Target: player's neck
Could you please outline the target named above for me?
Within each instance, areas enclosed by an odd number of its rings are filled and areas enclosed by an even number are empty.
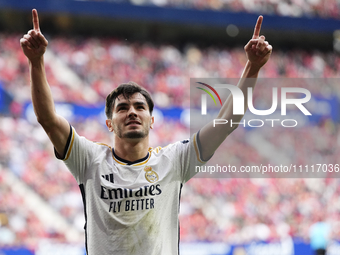
[[[149,147],[149,138],[148,136],[140,140],[136,141],[136,139],[123,139],[116,137],[115,138],[114,147],[114,151],[117,156],[128,161],[132,162],[140,159],[145,157],[147,155]]]

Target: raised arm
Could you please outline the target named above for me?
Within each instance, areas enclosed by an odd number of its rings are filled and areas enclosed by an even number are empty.
[[[33,9],[32,11],[33,23],[33,29],[23,36],[20,41],[21,46],[24,53],[28,59],[30,75],[32,100],[35,113],[38,121],[42,126],[46,132],[58,153],[62,158],[65,148],[70,131],[70,127],[67,121],[62,117],[56,114],[54,104],[50,87],[47,81],[46,76],[43,56],[47,48],[48,42],[42,34],[40,30],[37,10]]]
[[[260,36],[260,33],[263,17],[259,15],[252,38],[244,48],[248,59],[240,80],[237,86],[242,90],[245,100],[247,96],[248,87],[254,87],[261,67],[268,61],[272,51],[272,46],[266,41],[264,35]],[[226,138],[238,125],[234,124],[231,128],[230,125],[219,125],[213,126],[213,122],[210,122],[201,129],[199,134],[199,138],[201,146],[201,155],[203,159],[208,159]],[[240,122],[244,115],[233,115],[233,101],[231,96],[229,96],[223,105],[216,119],[226,119],[230,124],[230,119],[234,123]],[[248,109],[246,99],[244,109]]]

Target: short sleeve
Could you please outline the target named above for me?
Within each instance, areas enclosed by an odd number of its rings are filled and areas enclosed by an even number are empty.
[[[180,167],[180,174],[182,183],[186,182],[194,176],[198,171],[199,167],[205,164],[211,157],[208,159],[204,159],[201,157],[201,153],[199,139],[199,132],[194,134],[193,134],[191,138],[177,143],[175,145],[176,154],[178,155]]]
[[[79,184],[83,183],[84,178],[86,170],[91,163],[92,159],[91,158],[91,150],[94,143],[86,139],[85,137],[79,136],[73,127],[71,127],[70,136],[65,150],[65,154],[63,158],[61,158],[56,155],[58,159],[63,160],[65,164],[68,168]]]

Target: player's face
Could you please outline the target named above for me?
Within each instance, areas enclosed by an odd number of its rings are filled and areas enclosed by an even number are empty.
[[[113,109],[112,119],[106,121],[109,131],[114,132],[119,138],[138,139],[147,137],[149,133],[149,129],[153,127],[154,119],[150,114],[148,105],[144,96],[139,93],[134,93],[129,99],[125,99],[122,95],[118,96],[115,102]]]

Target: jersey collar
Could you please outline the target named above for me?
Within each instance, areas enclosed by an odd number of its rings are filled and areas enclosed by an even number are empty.
[[[129,161],[122,158],[116,155],[114,151],[114,148],[112,148],[113,159],[118,163],[122,165],[136,165],[134,166],[145,164],[149,159],[151,155],[151,152],[152,148],[150,148],[147,154],[144,158],[139,159],[135,161]]]

